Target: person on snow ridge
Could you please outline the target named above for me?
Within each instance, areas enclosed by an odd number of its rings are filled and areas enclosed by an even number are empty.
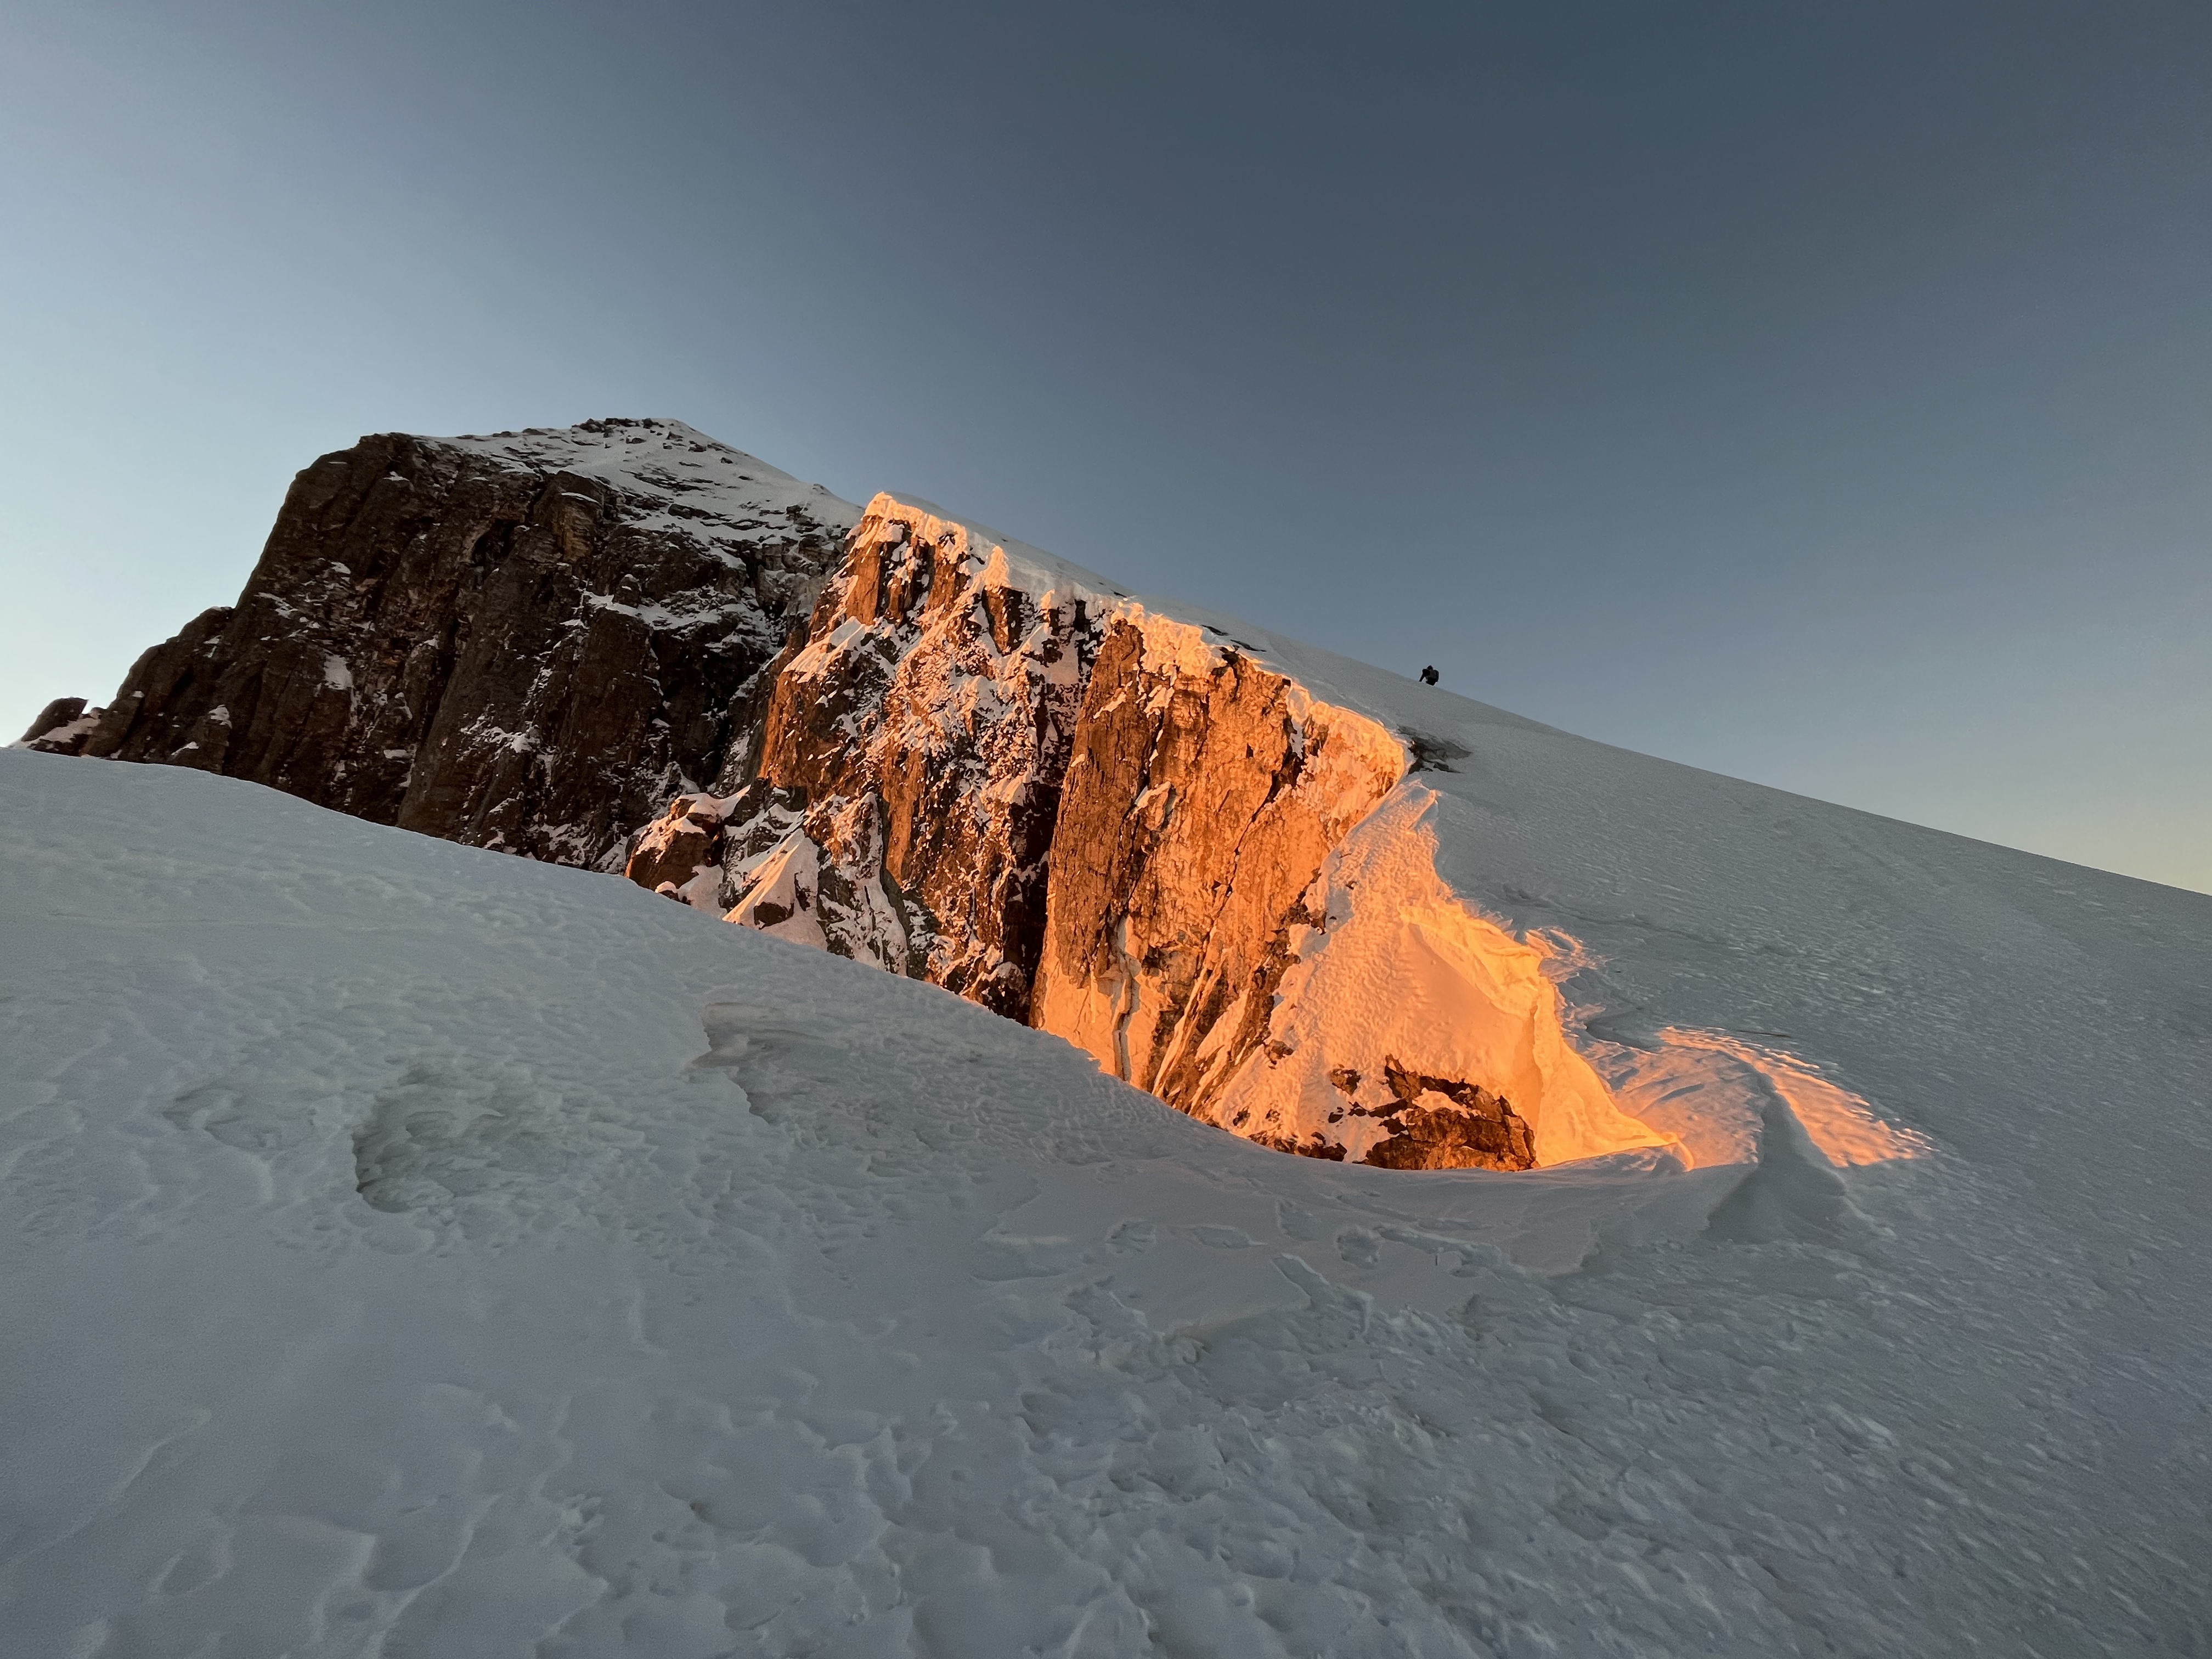
[[[1427,685],[1435,685],[1439,683],[1440,676],[1437,669],[1432,665],[1423,667],[1419,677],[1421,683]]]

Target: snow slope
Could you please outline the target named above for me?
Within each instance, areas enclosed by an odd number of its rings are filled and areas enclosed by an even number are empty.
[[[2207,1647],[2207,1149],[2212,902],[1667,767],[1241,630],[1321,694],[1469,752],[1408,781],[1452,889],[1548,950],[1582,1054],[1646,1121],[1691,1126],[1705,1155],[1650,1148],[1524,1174],[1401,1172],[1283,1157],[1176,1115],[1061,1043],[915,982],[721,923],[623,883],[413,836],[202,774],[0,752],[0,1271],[9,1340],[0,1354],[0,1652],[14,1655],[1440,1654],[2145,1653]]]

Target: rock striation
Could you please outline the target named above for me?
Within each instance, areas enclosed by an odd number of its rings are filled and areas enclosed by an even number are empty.
[[[235,605],[210,610],[140,658],[81,748],[88,756],[188,766],[260,782],[365,818],[558,862],[619,869],[630,835],[675,794],[714,779],[754,726],[745,698],[804,619],[856,515],[848,504],[671,420],[606,420],[567,428],[453,440],[383,434],[320,459],[295,478],[259,561]]]

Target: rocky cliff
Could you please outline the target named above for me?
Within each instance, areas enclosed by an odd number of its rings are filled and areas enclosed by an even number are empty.
[[[863,511],[670,421],[607,422],[481,439],[369,438],[300,474],[243,596],[143,655],[105,711],[65,698],[43,712],[26,742],[51,751],[192,766],[267,783],[337,809],[459,841],[605,869],[732,921],[929,981],[1085,1048],[1108,1070],[1188,1113],[1285,1151],[1391,1167],[1519,1169],[1658,1139],[1620,1115],[1564,1036],[1542,951],[1470,913],[1435,874],[1431,794],[1413,774],[1443,751],[1308,690],[1291,671],[1218,629],[1160,614],[1091,574],[915,500],[878,495]]]
[[[295,479],[260,559],[235,605],[208,611],[143,657],[90,729],[37,735],[33,745],[195,768],[258,781],[370,820],[562,863],[620,867],[630,834],[678,793],[713,780],[757,723],[745,695],[804,619],[856,515],[849,505],[672,421],[606,421],[568,428],[447,440],[383,434],[321,459]]]
[[[89,707],[83,697],[66,697],[52,700],[41,711],[15,746],[35,751],[65,756],[80,755],[105,714],[105,709]]]
[[[1291,930],[1316,923],[1306,898],[1333,847],[1390,791],[1406,769],[1402,749],[1378,724],[1357,713],[1315,702],[1297,684],[1191,626],[1126,607],[1108,625],[1083,703],[1057,835],[1036,1020],[1091,1051],[1119,1074],[1184,1110],[1203,1115],[1265,1037],[1279,983],[1291,960]]]
[[[734,759],[719,782],[725,794],[682,798],[641,836],[629,868],[631,878],[763,928],[927,979],[1017,1019],[1027,1020],[1045,931],[1049,855],[1102,612],[1112,597],[1036,562],[1022,563],[927,507],[879,495],[870,505],[815,612],[807,641],[781,666],[757,749]]]
[[[799,647],[780,665],[757,746],[738,752],[714,789],[683,794],[638,837],[628,869],[632,880],[745,925],[929,981],[1086,1048],[1107,1069],[1187,1112],[1283,1150],[1395,1168],[1514,1168],[1643,1140],[1565,1042],[1540,951],[1465,911],[1436,880],[1423,826],[1428,792],[1408,776],[1409,747],[1365,714],[1324,702],[1219,631],[1158,615],[1091,574],[918,502],[884,495],[871,501]],[[1404,1009],[1375,1009],[1376,957],[1407,946]]]

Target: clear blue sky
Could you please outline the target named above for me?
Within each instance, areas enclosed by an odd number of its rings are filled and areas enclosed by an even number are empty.
[[[136,653],[240,587],[293,471],[371,430],[477,431],[616,414],[673,415],[848,496],[912,489],[1107,572],[1408,672],[1434,661],[1449,687],[1594,738],[1881,812],[2174,884],[2212,886],[2212,6],[2191,4],[1285,5],[380,3],[21,4],[0,8],[0,714],[15,728],[52,695],[107,696]]]

